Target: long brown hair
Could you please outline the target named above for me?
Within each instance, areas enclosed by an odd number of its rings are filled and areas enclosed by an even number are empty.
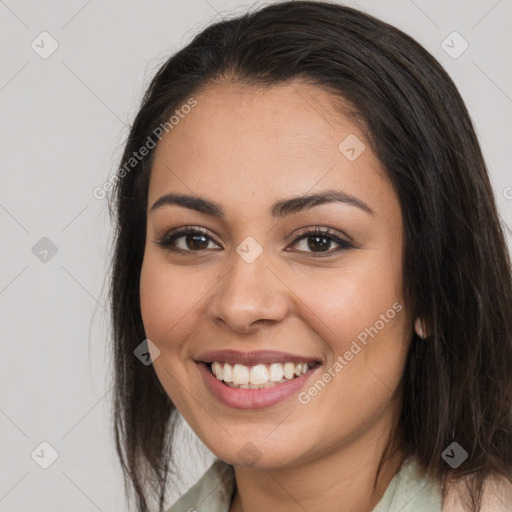
[[[139,512],[147,512],[149,497],[156,496],[163,511],[167,483],[172,472],[172,445],[178,411],[161,386],[152,366],[142,366],[133,351],[145,338],[139,302],[139,281],[145,243],[148,186],[154,150],[127,170],[125,163],[172,114],[196,92],[213,81],[233,79],[248,85],[270,86],[298,78],[323,88],[349,105],[394,186],[401,204],[405,238],[403,258],[404,297],[412,316],[423,318],[428,337],[422,341],[414,333],[401,384],[401,412],[380,464],[399,446],[405,455],[415,455],[422,469],[437,481],[471,475],[472,511],[480,510],[482,484],[487,476],[498,473],[512,480],[512,284],[510,260],[482,153],[468,111],[448,74],[424,48],[400,30],[358,10],[332,3],[307,1],[288,1],[267,6],[254,12],[212,24],[165,62],[149,85],[129,133],[109,208],[115,224],[110,292],[115,379],[113,422],[117,452],[124,472],[126,489],[134,489]],[[468,459],[456,469],[450,469],[441,454],[454,441],[467,451]]]

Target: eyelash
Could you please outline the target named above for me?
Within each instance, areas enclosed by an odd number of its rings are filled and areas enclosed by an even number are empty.
[[[299,251],[311,254],[315,257],[324,257],[349,249],[354,248],[354,245],[336,235],[332,230],[318,227],[311,229],[306,229],[298,233],[297,237],[292,243],[293,246],[300,241],[310,237],[317,236],[329,239],[340,246],[333,251],[320,252],[318,253],[307,251]],[[195,227],[188,226],[176,232],[171,232],[166,234],[155,243],[167,250],[177,253],[185,254],[202,252],[207,249],[195,250],[185,250],[177,248],[172,245],[178,239],[184,236],[191,235],[201,235],[209,239],[220,246],[206,231]]]

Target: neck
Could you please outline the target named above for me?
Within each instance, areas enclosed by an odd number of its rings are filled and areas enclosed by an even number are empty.
[[[403,459],[402,454],[398,452],[385,462],[380,472],[375,491],[373,487],[379,463],[389,431],[382,423],[378,422],[373,429],[347,445],[302,463],[274,469],[259,469],[235,466],[236,491],[228,512],[258,512],[272,510],[286,510],[290,512],[324,512],[331,509],[334,503],[339,504],[345,512],[370,512],[380,500],[393,477],[398,470]]]

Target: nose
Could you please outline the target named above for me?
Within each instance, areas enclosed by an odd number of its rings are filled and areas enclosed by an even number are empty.
[[[211,296],[210,313],[214,322],[220,323],[241,334],[250,334],[259,326],[268,326],[283,320],[286,316],[289,309],[289,303],[286,286],[275,271],[271,269],[264,251],[254,262],[248,263],[236,253],[233,256],[233,263],[231,268],[220,282],[215,293]]]

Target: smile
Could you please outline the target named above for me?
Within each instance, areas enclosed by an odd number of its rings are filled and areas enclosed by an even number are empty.
[[[277,404],[298,393],[315,374],[321,369],[322,365],[318,362],[308,363],[276,363],[264,364],[260,363],[252,366],[248,366],[237,363],[215,362],[204,362],[198,361],[197,366],[206,387],[215,399],[226,406],[237,409],[253,410],[269,407]],[[227,382],[223,379],[231,379],[231,382]],[[258,385],[250,382],[260,382]],[[279,380],[270,380],[279,378]],[[238,384],[234,382],[243,382]]]
[[[232,364],[213,361],[209,366],[211,372],[219,380],[230,387],[242,389],[262,389],[274,386],[278,384],[287,382],[306,373],[311,368],[315,366],[316,362],[293,363],[293,362],[265,364],[259,364],[252,366],[248,366],[241,364]]]

